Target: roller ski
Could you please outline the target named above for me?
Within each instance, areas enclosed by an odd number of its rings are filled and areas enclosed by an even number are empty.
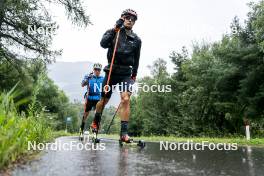
[[[127,135],[124,135],[120,136],[119,143],[120,147],[125,146],[137,146],[141,148],[144,148],[146,144],[145,143],[143,140],[134,140],[126,134]]]

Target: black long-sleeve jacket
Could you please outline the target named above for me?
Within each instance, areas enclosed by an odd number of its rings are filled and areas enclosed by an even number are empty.
[[[123,28],[121,28],[120,31],[117,47],[114,63],[115,65],[128,66],[132,66],[132,75],[136,77],[137,73],[139,62],[141,46],[141,40],[132,30],[130,34],[127,34],[126,30]],[[112,57],[115,43],[116,35],[116,33],[114,29],[110,29],[105,32],[100,43],[103,48],[108,48],[107,56],[108,62],[110,65]]]

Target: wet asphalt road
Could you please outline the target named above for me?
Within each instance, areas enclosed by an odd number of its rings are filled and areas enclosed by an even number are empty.
[[[95,149],[93,150],[78,150],[74,147],[72,151],[62,150],[45,150],[42,154],[40,158],[29,162],[27,164],[18,166],[12,171],[12,175],[17,176],[75,176],[98,175],[172,175],[191,175],[195,176],[200,175],[212,175],[248,176],[260,176],[264,175],[264,148],[256,148],[246,147],[240,148],[236,151],[211,151],[207,150],[203,151],[197,151],[193,150],[185,151],[163,151],[165,150],[160,151],[160,143],[147,143],[147,146],[143,150],[137,147],[127,146],[119,147],[118,141],[106,140],[101,140],[101,146],[93,147],[87,144],[87,149]],[[77,137],[60,137],[54,141],[62,144],[74,142],[74,144],[80,143]]]

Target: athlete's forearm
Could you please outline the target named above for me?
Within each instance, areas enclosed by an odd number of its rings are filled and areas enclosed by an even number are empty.
[[[115,33],[114,29],[109,29],[111,30],[107,30],[103,36],[101,40],[100,45],[104,48],[110,48],[112,45],[113,39],[114,41]]]

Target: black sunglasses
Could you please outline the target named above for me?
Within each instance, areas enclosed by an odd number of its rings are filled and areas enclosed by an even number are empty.
[[[134,22],[136,21],[136,18],[133,16],[126,16],[125,18],[126,20],[130,20]]]
[[[101,69],[96,68],[93,70],[97,71],[101,71]]]

